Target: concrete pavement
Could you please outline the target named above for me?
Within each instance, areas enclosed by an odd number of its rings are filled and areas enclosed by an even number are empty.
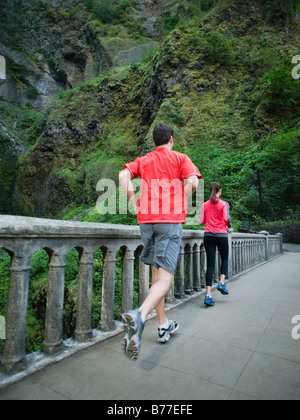
[[[129,361],[121,351],[122,334],[82,351],[67,359],[36,373],[20,382],[0,390],[0,400],[168,400],[172,401],[209,399],[216,400],[248,399],[268,400],[272,399],[300,400],[300,263],[299,246],[290,248],[280,257],[251,271],[228,283],[231,296],[223,296],[215,290],[214,295],[216,306],[210,309],[203,306],[204,295],[170,311],[168,315],[170,319],[176,319],[180,325],[180,330],[167,344],[161,345],[156,342],[157,324],[156,319],[148,321],[143,336],[141,355],[137,362]],[[299,324],[292,324],[292,319],[299,314]]]

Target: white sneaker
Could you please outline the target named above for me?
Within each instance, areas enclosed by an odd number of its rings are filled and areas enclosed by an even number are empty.
[[[122,344],[122,347],[127,357],[132,360],[137,360],[140,352],[141,344],[141,338],[145,325],[142,321],[140,313],[138,309],[132,310],[127,313],[121,315],[121,320],[124,324],[126,326],[127,332]]]
[[[168,342],[171,337],[174,333],[178,331],[179,327],[177,321],[174,321],[170,320],[169,322],[169,326],[167,329],[163,328],[158,328],[158,342],[160,343],[164,343]]]

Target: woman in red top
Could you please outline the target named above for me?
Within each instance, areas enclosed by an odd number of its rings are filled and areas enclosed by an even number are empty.
[[[216,247],[221,255],[222,262],[220,279],[217,290],[219,290],[224,296],[229,294],[225,284],[225,280],[228,270],[228,256],[229,252],[227,228],[231,226],[229,214],[229,207],[228,203],[220,199],[222,188],[221,184],[217,182],[212,182],[210,188],[210,199],[203,204],[200,225],[206,225],[204,237],[204,245],[206,250],[207,260],[206,285],[207,289],[206,297],[204,302],[206,306],[214,306],[215,304],[212,298],[212,287],[213,275],[215,267],[216,253]]]

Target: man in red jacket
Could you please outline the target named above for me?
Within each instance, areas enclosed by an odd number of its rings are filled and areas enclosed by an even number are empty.
[[[139,354],[141,343],[141,338],[147,316],[156,308],[159,323],[158,341],[163,343],[169,340],[170,336],[178,330],[178,323],[167,319],[165,312],[165,297],[171,286],[178,259],[182,236],[182,224],[186,222],[187,212],[187,199],[196,189],[201,176],[198,170],[187,155],[173,151],[174,142],[173,137],[174,133],[172,128],[165,124],[161,123],[154,128],[153,135],[156,150],[125,165],[119,176],[120,183],[136,211],[144,247],[140,258],[144,263],[152,266],[152,285],[148,295],[141,307],[121,316],[122,320],[127,327],[127,333],[123,342],[125,354],[132,360],[136,360]],[[139,202],[135,195],[132,180],[137,177],[141,177],[141,188]],[[183,185],[186,178],[187,184]]]

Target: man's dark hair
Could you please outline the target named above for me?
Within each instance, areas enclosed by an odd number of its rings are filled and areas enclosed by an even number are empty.
[[[170,139],[174,134],[174,130],[169,126],[168,125],[163,123],[160,123],[155,126],[153,133],[153,138],[154,142],[157,147],[165,144],[169,143]]]

